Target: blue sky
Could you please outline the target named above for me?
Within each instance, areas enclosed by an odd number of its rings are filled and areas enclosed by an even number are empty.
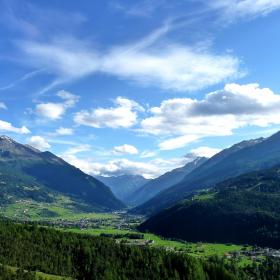
[[[268,136],[280,129],[280,87],[279,83],[280,35],[280,0],[270,0],[180,0],[176,1],[158,0],[127,1],[123,0],[84,1],[64,0],[57,1],[29,0],[0,0],[0,133],[43,150],[50,150],[85,171],[93,175],[141,174],[147,177],[155,177],[169,170],[182,165],[198,156],[211,156],[220,150],[242,140]]]

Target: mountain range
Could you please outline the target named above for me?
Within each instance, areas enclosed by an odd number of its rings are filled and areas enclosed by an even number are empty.
[[[123,208],[124,204],[116,198],[108,187],[98,180],[84,173],[77,168],[69,164],[60,158],[49,152],[42,152],[29,146],[21,144],[6,136],[0,136],[0,204],[2,207],[22,201],[32,201],[51,204],[62,198],[66,201],[64,206],[72,208],[93,210],[97,211],[112,210]]]
[[[162,175],[148,182],[133,193],[130,198],[130,203],[133,205],[139,205],[147,201],[161,192],[178,183],[187,175],[202,164],[208,159],[204,157],[197,157],[192,161],[188,163],[183,167],[177,168]]]
[[[187,175],[177,184],[161,192],[157,195],[143,204],[136,207],[131,212],[149,215],[153,215],[166,208],[173,206],[179,201],[189,197],[194,193],[203,189],[206,189],[214,185],[227,179],[231,178],[250,172],[270,168],[280,163],[280,132],[275,134],[268,138],[261,138],[254,140],[244,141],[222,151],[211,158],[195,169]]]
[[[130,204],[131,200],[131,198],[135,192],[136,192],[144,185],[148,182],[150,181],[150,180],[143,177],[144,176],[136,175],[122,175],[118,176],[113,176],[109,177],[99,176],[94,177],[96,178],[105,184],[110,187],[111,190],[116,197],[122,201],[127,204]]]

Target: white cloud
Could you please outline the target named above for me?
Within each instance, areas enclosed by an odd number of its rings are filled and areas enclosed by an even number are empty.
[[[111,160],[107,162],[103,163],[97,162],[89,158],[83,158],[77,157],[75,154],[65,153],[62,156],[66,161],[82,170],[86,173],[94,176],[98,175],[109,176],[117,176],[126,174],[141,175],[147,178],[153,178],[157,177],[166,172],[178,167],[180,167],[193,160],[193,157],[188,157],[165,159],[158,158],[143,162],[141,161],[133,161],[126,159],[121,159]]]
[[[77,124],[82,125],[89,126],[97,128],[105,127],[118,128],[127,128],[132,126],[137,123],[137,112],[145,110],[139,104],[132,100],[127,99],[122,97],[118,97],[114,102],[116,107],[106,108],[101,108],[93,109],[90,111],[86,111],[86,110],[76,113],[74,120]]]
[[[133,155],[138,154],[138,151],[136,147],[131,145],[125,144],[121,146],[118,146],[114,147],[113,152],[113,153],[122,155],[129,154]]]
[[[264,16],[280,8],[280,0],[214,0],[207,3],[213,7],[224,10],[224,18],[228,20],[239,18],[244,18],[260,16]]]
[[[188,144],[193,142],[197,140],[199,138],[195,135],[183,135],[185,136],[181,136],[177,137],[162,141],[163,142],[159,143],[159,148],[162,150],[172,150],[184,147]]]
[[[55,134],[58,135],[66,136],[67,135],[73,135],[73,130],[72,128],[58,127],[60,128],[56,129]]]
[[[233,79],[242,75],[239,70],[239,65],[240,61],[236,58],[229,55],[216,55],[206,51],[200,51],[185,46],[175,45],[168,45],[168,47],[149,50],[133,49],[117,49],[108,54],[104,62],[104,67],[105,71],[120,77],[135,81],[144,85],[150,85],[162,88],[167,90],[187,92],[192,91],[216,84],[230,78]]]
[[[224,89],[207,94],[203,100],[199,100],[188,98],[176,98],[163,101],[159,107],[150,108],[151,116],[141,121],[142,130],[147,133],[160,136],[169,137],[159,144],[160,149],[173,149],[182,147],[191,142],[209,136],[222,136],[231,135],[234,129],[240,128],[246,126],[254,126],[265,127],[275,124],[280,124],[280,95],[276,94],[267,88],[262,88],[257,84],[237,85],[239,84],[227,84]],[[169,138],[172,134],[173,138]]]
[[[11,123],[1,120],[0,121],[0,131],[5,132],[11,132],[21,134],[26,134],[30,133],[30,131],[27,127],[23,126],[20,128],[14,127]]]
[[[34,70],[36,71],[29,72],[25,74],[17,80],[5,86],[2,86],[0,87],[0,91],[2,91],[10,89],[25,81],[30,79],[39,74],[43,72],[43,69],[38,69],[40,70]]]
[[[38,104],[36,107],[36,113],[41,117],[42,117],[53,120],[59,119],[64,114],[66,110],[64,104],[60,103],[41,103],[43,104]]]
[[[4,104],[6,103],[0,102],[0,109],[2,109],[6,110],[7,108],[8,107]]]
[[[216,84],[229,79],[233,79],[244,74],[240,70],[240,60],[231,54],[217,54],[205,49],[197,48],[193,46],[179,44],[172,42],[165,42],[164,46],[157,42],[171,29],[170,25],[165,25],[157,30],[151,34],[135,43],[120,45],[113,47],[105,52],[98,51],[83,42],[62,38],[58,41],[51,41],[45,43],[29,41],[20,42],[19,47],[28,59],[28,63],[41,67],[45,69],[56,76],[56,80],[42,90],[44,92],[61,83],[70,81],[94,74],[99,73],[104,73],[122,79],[135,82],[145,86],[150,85],[167,90],[178,91],[192,91]]]
[[[37,149],[42,150],[46,150],[50,148],[51,146],[47,141],[47,140],[40,136],[33,136],[28,140],[28,144]]]
[[[208,147],[204,146],[200,147],[199,147],[191,150],[190,152],[196,156],[199,157],[203,157],[210,158],[221,151],[221,149]]]
[[[83,144],[79,145],[75,145],[74,147],[72,147],[65,151],[63,155],[61,156],[63,157],[75,155],[82,152],[86,152],[91,150],[91,146],[87,144]]]
[[[118,1],[111,1],[110,3],[110,7],[115,10],[123,13],[128,16],[139,17],[150,17],[156,11],[161,7],[169,7],[168,5],[168,1],[164,0],[159,0],[155,1],[151,0],[144,0],[138,3],[128,3],[133,5],[124,5]]]
[[[36,107],[36,113],[37,115],[46,119],[55,120],[59,119],[64,115],[67,110],[67,109],[71,108],[78,102],[79,98],[79,97],[70,93],[66,91],[62,90],[57,93],[57,96],[61,98],[64,102],[57,103],[53,103],[53,102],[37,104]]]
[[[142,158],[151,158],[156,156],[157,154],[158,153],[154,151],[150,151],[146,150],[148,151],[143,151],[140,156]]]

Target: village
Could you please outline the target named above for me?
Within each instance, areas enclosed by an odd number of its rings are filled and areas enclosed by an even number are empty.
[[[276,258],[280,258],[280,250],[269,248],[256,247],[252,247],[252,248],[247,250],[245,246],[244,249],[244,250],[233,252],[228,253],[226,256],[228,258],[233,258],[248,257],[252,260],[258,260],[258,259],[263,257]]]

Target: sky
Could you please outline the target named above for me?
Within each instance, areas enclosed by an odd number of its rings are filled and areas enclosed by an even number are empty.
[[[279,82],[280,64],[280,0],[134,0],[85,0],[81,1],[69,0],[0,0],[0,134],[9,136],[19,142],[31,145],[43,151],[49,150],[91,175],[115,176],[125,174],[138,174],[150,178],[154,178],[169,170],[179,167],[199,156],[211,157],[222,149],[244,140],[266,137],[280,130],[280,86]]]

